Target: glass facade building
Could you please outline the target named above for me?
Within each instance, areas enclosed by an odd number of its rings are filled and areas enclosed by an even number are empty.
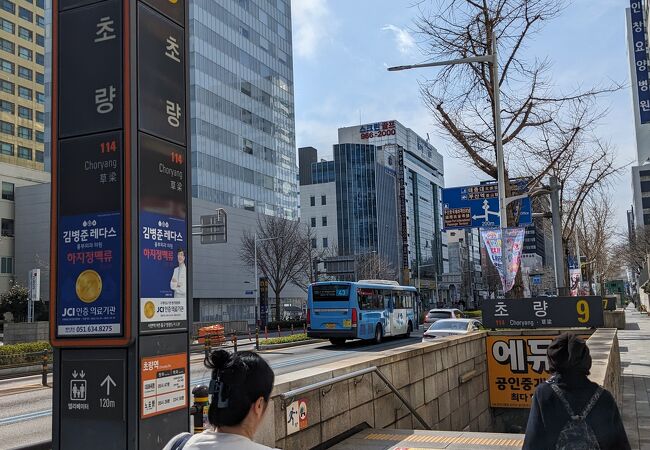
[[[337,207],[338,246],[340,255],[362,255],[375,252],[387,259],[393,267],[398,267],[397,212],[397,182],[395,172],[379,164],[377,158],[379,150],[374,145],[356,144],[334,144],[334,161]]]
[[[193,196],[210,202],[293,219],[297,218],[298,193],[295,142],[291,26],[290,2],[283,0],[254,1],[250,0],[195,0],[190,3],[190,67],[192,186]]]
[[[400,282],[413,284],[420,282],[424,296],[432,296],[441,275],[449,270],[449,261],[446,235],[442,231],[442,189],[444,185],[443,157],[431,144],[416,133],[395,120],[391,120],[338,129],[339,143],[351,143],[375,147],[377,163],[382,166],[383,173],[396,173],[397,199],[389,205],[385,202],[378,202],[382,210],[397,203],[396,210],[398,229],[392,236],[401,241],[388,251],[399,253]]]

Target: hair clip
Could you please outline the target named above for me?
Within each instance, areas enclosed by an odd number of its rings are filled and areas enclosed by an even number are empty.
[[[213,395],[213,404],[216,398],[217,408],[221,409],[222,408],[227,408],[229,404],[229,399],[224,399],[224,393],[225,387],[223,381],[219,379],[212,379],[210,382],[208,393]]]

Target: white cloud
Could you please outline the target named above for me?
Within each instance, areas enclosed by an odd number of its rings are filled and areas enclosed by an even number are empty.
[[[381,29],[384,31],[389,31],[393,32],[398,50],[402,53],[405,54],[409,53],[415,46],[415,40],[407,30],[396,26],[391,24],[387,24]]]
[[[319,46],[329,34],[333,26],[333,22],[330,11],[328,7],[327,0],[292,0],[292,7],[293,35],[293,51],[300,57],[309,59],[315,56]]]

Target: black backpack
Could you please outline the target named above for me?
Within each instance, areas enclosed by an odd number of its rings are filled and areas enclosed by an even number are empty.
[[[570,418],[566,425],[562,429],[556,442],[555,450],[601,450],[598,441],[592,429],[586,421],[587,417],[601,396],[603,389],[599,386],[594,394],[585,407],[580,415],[576,415],[571,407],[564,394],[557,384],[551,383],[550,385],[563,404]]]

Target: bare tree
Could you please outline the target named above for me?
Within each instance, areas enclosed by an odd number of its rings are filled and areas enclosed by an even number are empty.
[[[586,257],[584,272],[590,287],[590,293],[594,293],[591,288],[592,284],[598,282],[601,287],[601,292],[604,292],[604,284],[606,280],[615,278],[621,266],[615,255],[615,246],[614,240],[616,227],[611,219],[614,212],[611,198],[599,190],[595,195],[590,196],[585,203],[580,219],[577,224],[577,232],[580,255]]]
[[[426,55],[436,59],[453,59],[488,55],[498,50],[499,80],[495,80],[489,64],[482,62],[446,66],[432,79],[421,83],[421,94],[445,138],[449,140],[458,156],[490,177],[497,179],[494,87],[497,83],[501,96],[502,143],[506,164],[505,177],[506,195],[510,197],[512,189],[509,180],[514,177],[529,177],[528,188],[536,187],[547,175],[559,176],[565,210],[565,240],[572,235],[579,210],[591,191],[622,169],[615,165],[611,147],[594,137],[595,125],[607,112],[595,103],[601,95],[620,89],[618,84],[561,92],[556,89],[550,79],[548,59],[526,58],[525,49],[529,41],[542,27],[544,23],[560,15],[566,3],[561,0],[424,0],[418,3],[419,15],[415,22],[415,29],[421,39],[421,48]],[[508,207],[508,226],[518,226],[514,203]],[[492,48],[492,37],[496,37],[498,49]],[[517,161],[516,165],[507,166],[508,161]],[[521,287],[521,274],[515,285]],[[515,295],[522,289],[514,288]]]
[[[357,280],[368,279],[376,279],[397,281],[397,272],[392,264],[385,258],[375,252],[364,254],[356,256],[356,274]]]
[[[300,271],[298,271],[291,281],[305,292],[307,292],[309,285],[317,280],[317,265],[321,262],[328,256],[335,254],[331,248],[324,248],[320,249],[316,246],[313,245],[313,240],[316,239],[316,234],[313,228],[303,225],[302,236],[301,242],[306,243],[305,256],[308,260],[302,266]]]
[[[275,312],[276,318],[280,318],[280,294],[287,284],[310,269],[311,239],[307,233],[306,228],[299,222],[272,216],[258,216],[257,228],[255,232],[245,231],[241,243],[240,257],[244,263],[253,266],[255,261],[255,239],[257,235],[257,261],[259,273],[268,279],[269,286],[275,295]]]

